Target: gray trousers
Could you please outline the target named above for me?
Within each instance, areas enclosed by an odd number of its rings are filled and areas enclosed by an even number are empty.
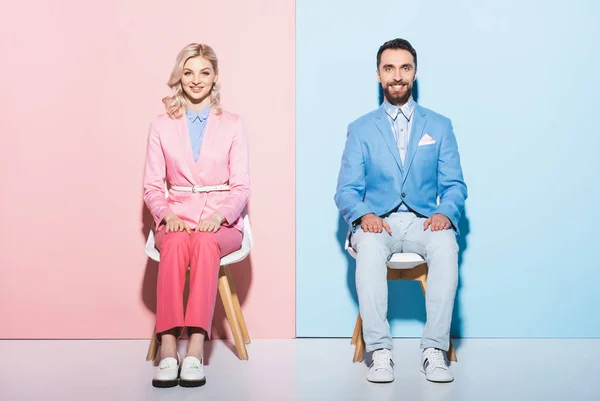
[[[458,280],[458,247],[455,231],[451,229],[440,231],[423,230],[423,225],[426,219],[417,217],[413,212],[392,213],[386,220],[392,231],[392,236],[384,230],[380,233],[366,233],[359,227],[351,236],[351,245],[357,251],[356,266],[356,283],[360,312],[363,322],[363,334],[367,352],[382,348],[392,349],[393,345],[389,324],[387,320],[388,298],[387,271],[386,263],[391,254],[399,252],[416,253],[424,257],[429,267],[427,282],[426,301],[426,323],[421,342],[421,348],[437,348],[448,352],[451,320]]]

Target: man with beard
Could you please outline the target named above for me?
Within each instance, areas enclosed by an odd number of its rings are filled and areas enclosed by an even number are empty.
[[[334,199],[344,219],[351,226],[350,242],[356,253],[356,283],[360,312],[363,322],[363,335],[367,352],[374,352],[366,379],[372,382],[390,382],[394,380],[392,353],[392,340],[387,316],[388,296],[386,263],[391,254],[398,252],[414,252],[423,256],[429,267],[427,283],[426,310],[427,319],[421,342],[422,354],[420,368],[430,382],[450,382],[454,377],[448,366],[447,357],[451,320],[458,279],[458,247],[456,237],[457,229],[467,196],[456,139],[449,119],[415,103],[412,92],[417,70],[417,53],[409,42],[402,39],[394,39],[383,44],[377,54],[377,75],[384,91],[385,101],[378,109],[361,117],[349,125],[336,192]]]

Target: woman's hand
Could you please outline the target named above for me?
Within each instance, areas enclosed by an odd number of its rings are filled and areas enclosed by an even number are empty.
[[[166,215],[163,220],[165,223],[166,228],[165,229],[165,234],[171,232],[178,232],[185,231],[189,234],[191,231],[191,229],[187,223],[185,222],[174,213],[169,213],[171,214]]]
[[[200,231],[201,232],[217,232],[222,224],[226,221],[224,217],[220,212],[215,212],[210,218],[200,221],[194,231],[196,232]]]

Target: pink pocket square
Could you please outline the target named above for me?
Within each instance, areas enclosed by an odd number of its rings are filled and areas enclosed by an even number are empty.
[[[418,146],[429,145],[434,144],[437,142],[431,136],[426,133],[427,134],[424,134],[420,141],[419,140]]]

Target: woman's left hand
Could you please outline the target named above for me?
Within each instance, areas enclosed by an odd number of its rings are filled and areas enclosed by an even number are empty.
[[[200,221],[194,231],[196,232],[200,231],[201,232],[217,232],[225,220],[224,216],[217,212],[215,212],[210,218]]]

